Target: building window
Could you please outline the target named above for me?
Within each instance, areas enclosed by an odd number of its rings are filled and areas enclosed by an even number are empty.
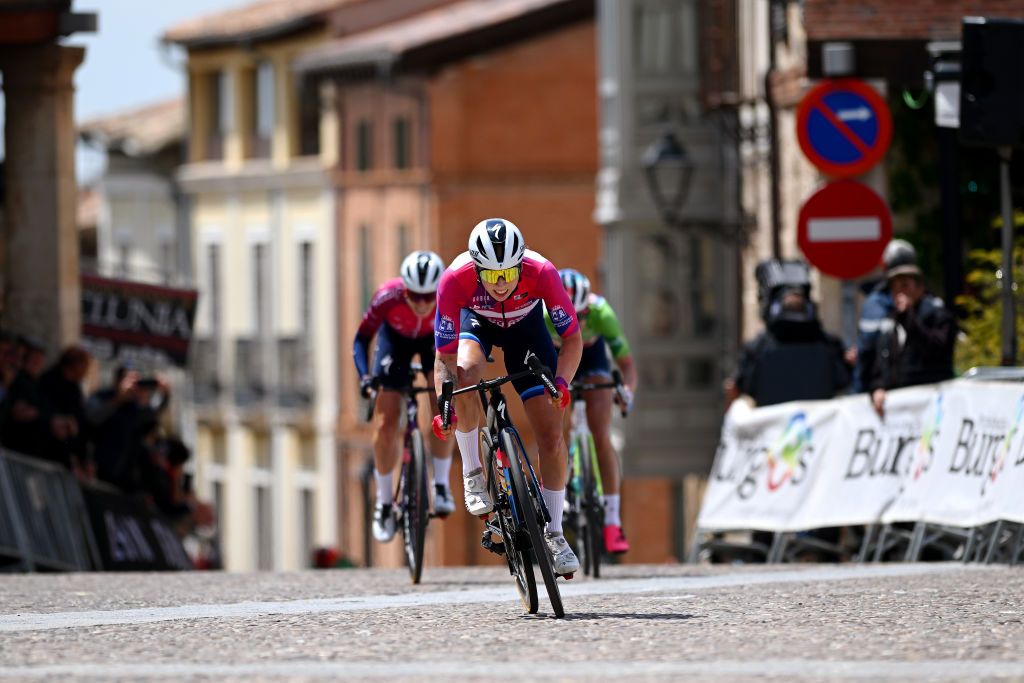
[[[270,155],[272,137],[276,121],[276,111],[275,102],[276,96],[274,67],[270,61],[261,61],[253,72],[253,84],[252,88],[255,126],[254,127],[251,154],[255,157],[266,157]]]
[[[266,310],[268,301],[266,292],[267,284],[267,245],[262,243],[252,244],[253,308],[253,326],[255,334],[261,336],[267,331],[267,319]]]
[[[402,116],[395,118],[393,122],[394,168],[401,170],[409,168],[410,164],[410,149],[409,122],[408,117]]]
[[[219,336],[221,327],[221,297],[220,273],[221,269],[219,244],[208,244],[207,249],[207,287],[210,306],[210,326],[211,334],[215,337]]]
[[[271,496],[271,490],[269,486],[255,486],[256,552],[256,567],[260,570],[268,570],[273,569],[273,524]]]
[[[208,100],[210,111],[210,128],[207,147],[207,158],[212,159],[222,158],[223,153],[224,140],[233,128],[233,121],[234,117],[231,84],[231,74],[225,70],[220,70],[207,75]]]
[[[697,37],[698,16],[695,0],[652,0],[648,3],[636,5],[634,19],[635,65],[640,76],[697,75],[699,48]]]
[[[174,278],[176,269],[175,264],[174,242],[165,239],[160,242],[160,261],[163,280],[165,284],[171,284]]]
[[[360,262],[360,280],[362,300],[362,306],[364,310],[368,307],[374,292],[372,277],[371,250],[370,245],[371,231],[369,226],[363,225],[360,230],[360,242],[359,246]]]
[[[299,314],[300,332],[308,336],[312,336],[313,326],[313,244],[309,241],[300,243],[299,252]]]
[[[300,531],[302,560],[300,566],[307,568],[312,565],[315,536],[315,496],[314,491],[307,489],[301,490],[300,511],[301,526]]]
[[[356,168],[360,171],[366,171],[371,169],[373,164],[372,125],[370,121],[363,119],[358,122],[356,130]]]
[[[299,120],[300,154],[304,156],[314,156],[320,154],[320,122],[321,110],[318,83],[304,85],[301,90],[299,104]]]
[[[408,233],[408,226],[404,223],[400,223],[397,230],[398,254],[398,264],[400,265],[405,258],[409,254]]]

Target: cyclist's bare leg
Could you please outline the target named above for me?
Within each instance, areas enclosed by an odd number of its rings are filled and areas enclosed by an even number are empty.
[[[527,400],[524,404],[525,410],[538,445],[538,466],[540,477],[545,488],[563,490],[567,481],[567,466],[568,454],[563,432],[563,410],[553,407],[546,394],[541,394]]]
[[[620,491],[621,479],[619,458],[610,439],[610,430],[613,401],[613,389],[600,389],[587,392],[586,401],[587,422],[593,437],[599,463],[603,492],[607,495],[617,495]],[[583,379],[587,383],[598,383],[608,381],[607,376],[594,376]]]
[[[394,391],[383,390],[378,392],[374,412],[376,428],[373,440],[375,466],[379,473],[386,474],[392,472],[396,467],[399,457],[400,418],[402,405],[402,395]]]

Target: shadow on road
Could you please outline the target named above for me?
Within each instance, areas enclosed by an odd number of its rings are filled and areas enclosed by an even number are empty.
[[[635,613],[613,612],[567,612],[563,620],[568,621],[609,620],[618,619],[648,621],[682,621],[691,619],[700,618],[699,615],[675,613]],[[552,614],[539,613],[535,615],[524,614],[519,617],[525,619],[555,618]]]

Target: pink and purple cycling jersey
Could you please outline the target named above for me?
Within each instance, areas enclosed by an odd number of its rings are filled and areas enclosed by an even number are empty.
[[[434,315],[427,315],[422,318],[417,317],[405,299],[406,288],[401,278],[394,278],[384,283],[375,293],[357,331],[357,336],[370,340],[384,322],[398,334],[409,339],[420,339],[433,333]]]
[[[557,269],[546,258],[531,250],[527,250],[523,258],[521,274],[514,292],[504,301],[498,302],[488,294],[478,279],[475,264],[466,251],[455,259],[442,276],[437,291],[437,310],[434,324],[435,346],[439,354],[455,354],[458,348],[461,309],[468,309],[499,328],[510,328],[523,319],[543,301],[549,311],[553,325],[561,337],[566,337],[576,332],[579,328],[574,308],[562,285]]]

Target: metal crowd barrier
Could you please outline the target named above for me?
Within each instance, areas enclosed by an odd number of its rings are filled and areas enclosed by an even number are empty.
[[[59,465],[7,451],[0,451],[0,569],[66,571],[86,571],[102,567],[99,553],[79,486],[69,471]]]

